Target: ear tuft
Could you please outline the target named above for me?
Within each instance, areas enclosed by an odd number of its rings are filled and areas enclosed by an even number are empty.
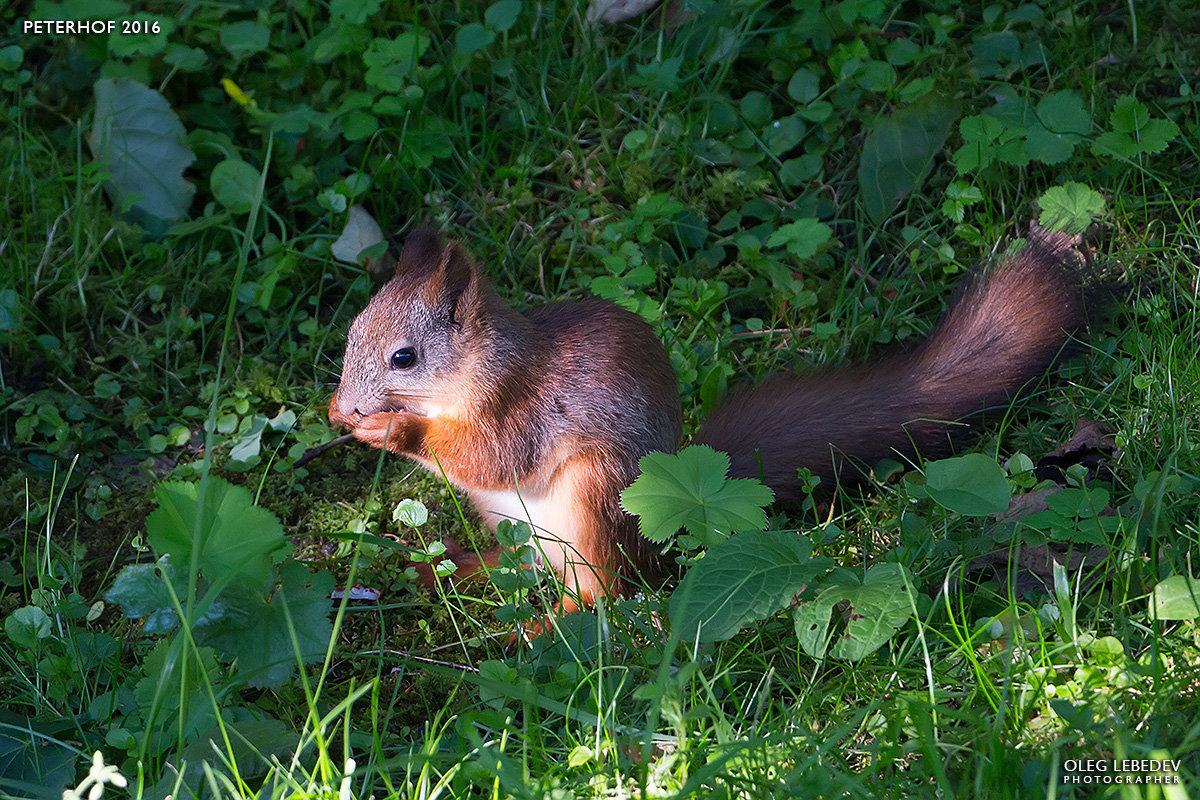
[[[397,274],[419,274],[432,272],[437,265],[444,246],[439,235],[434,230],[422,227],[416,229],[408,236],[398,259],[396,270]]]
[[[436,266],[426,286],[426,298],[430,304],[444,309],[452,322],[461,322],[461,298],[470,291],[475,276],[476,268],[471,260],[456,243],[450,243],[442,247]]]

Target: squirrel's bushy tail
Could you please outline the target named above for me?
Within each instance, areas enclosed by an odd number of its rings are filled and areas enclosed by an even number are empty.
[[[936,329],[918,348],[867,365],[812,374],[773,376],[760,384],[735,391],[721,403],[697,433],[696,442],[730,453],[734,477],[762,477],[781,499],[795,498],[799,491],[798,469],[808,467],[828,487],[847,461],[869,468],[885,457],[941,457],[951,450],[953,433],[963,430],[962,419],[991,407],[1002,406],[1044,373],[1071,335],[1084,325],[1084,306],[1072,237],[1048,233],[1034,226],[1024,247],[969,279]]]

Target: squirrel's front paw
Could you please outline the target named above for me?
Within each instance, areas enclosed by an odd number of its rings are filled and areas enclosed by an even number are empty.
[[[378,412],[364,417],[356,421],[351,431],[357,439],[373,447],[384,448],[397,452],[404,452],[404,444],[407,434],[409,414],[402,412]]]

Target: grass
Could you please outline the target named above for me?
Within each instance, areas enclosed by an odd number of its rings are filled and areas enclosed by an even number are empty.
[[[1183,12],[1164,3],[953,5],[693,3],[690,20],[663,31],[654,15],[593,31],[572,4],[298,4],[222,7],[115,2],[114,17],[145,13],[169,28],[161,37],[25,36],[10,22],[0,43],[0,179],[6,187],[0,241],[0,617],[0,796],[57,798],[84,784],[95,751],[129,780],[105,796],[312,797],[1189,797],[1200,785],[1200,647],[1194,614],[1152,615],[1169,577],[1196,574],[1200,315],[1196,271],[1196,38]],[[914,609],[882,647],[858,661],[810,656],[785,610],[720,643],[690,645],[669,627],[666,591],[613,600],[524,649],[505,648],[514,620],[554,599],[552,582],[478,585],[431,598],[405,572],[410,552],[442,539],[488,542],[441,481],[400,460],[344,445],[297,469],[299,455],[336,435],[323,420],[347,325],[373,289],[363,270],[328,255],[351,204],[364,203],[389,233],[431,222],[462,242],[517,308],[600,294],[635,309],[652,323],[677,369],[689,432],[726,387],[779,370],[835,364],[914,343],[933,326],[961,276],[1045,210],[1049,189],[1076,184],[1097,195],[1077,194],[1099,263],[1121,281],[1113,311],[1022,405],[987,424],[972,449],[999,462],[1019,494],[1034,487],[1019,467],[1066,442],[1080,417],[1110,423],[1118,450],[1076,490],[1104,490],[1114,523],[1099,543],[1083,539],[1087,516],[1058,519],[1046,532],[1002,531],[939,507],[903,477],[831,507],[772,509],[771,528],[802,531],[843,568],[902,563],[913,577]],[[97,78],[132,77],[159,91],[187,130],[196,195],[185,223],[150,236],[107,196],[87,141]],[[115,585],[129,564],[154,564],[168,531],[154,516],[166,484],[194,483],[202,497],[225,492],[237,485],[280,526],[211,528],[254,552],[225,568],[194,525],[171,542],[177,585],[146,567],[142,614]],[[1179,759],[1178,784],[1077,784],[1073,761]],[[1001,126],[988,165],[972,165],[962,151],[980,114]],[[866,159],[885,129],[929,171]],[[233,160],[264,180],[234,197],[212,179]],[[256,654],[304,652],[270,681],[250,670]],[[402,500],[420,500],[429,519],[413,527],[392,518]],[[377,589],[378,598],[328,598],[332,584]],[[1068,569],[1034,563],[1048,543]],[[215,596],[244,616],[222,617],[205,602]],[[254,100],[243,105],[217,83],[224,77]],[[940,139],[936,115],[954,116]]]

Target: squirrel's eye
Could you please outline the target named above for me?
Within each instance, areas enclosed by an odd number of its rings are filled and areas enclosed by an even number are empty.
[[[407,347],[396,350],[390,357],[390,367],[393,369],[406,369],[411,367],[415,364],[416,358],[415,348],[410,347]]]

